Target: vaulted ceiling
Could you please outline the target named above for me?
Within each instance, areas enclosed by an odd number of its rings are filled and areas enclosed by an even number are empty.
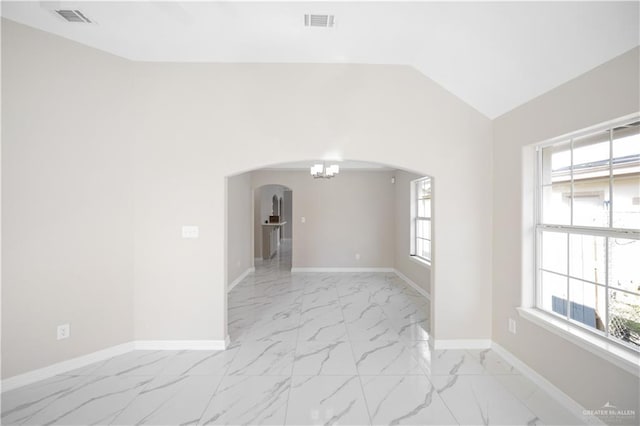
[[[603,63],[635,47],[640,45],[639,2],[498,2],[494,3],[422,2],[299,2],[293,3],[259,2],[2,2],[2,16],[132,60],[143,61],[252,63],[342,63],[411,65],[489,118],[494,118]],[[304,14],[334,14],[336,24],[331,28],[305,27]],[[66,21],[56,13],[57,9],[80,10],[92,23],[74,23]]]

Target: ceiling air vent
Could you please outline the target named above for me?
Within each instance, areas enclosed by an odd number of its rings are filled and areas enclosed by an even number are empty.
[[[90,23],[92,22],[80,11],[78,10],[56,10],[56,13],[69,22]]]
[[[334,27],[335,22],[334,15],[318,14],[305,14],[304,18],[304,22],[306,27],[319,27],[330,28]]]

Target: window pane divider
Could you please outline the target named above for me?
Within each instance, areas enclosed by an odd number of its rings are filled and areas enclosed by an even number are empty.
[[[541,267],[542,268],[539,268],[541,271],[553,274],[559,276],[567,278],[570,276],[568,274],[555,271],[546,269]]]
[[[609,227],[613,227],[613,128],[610,128],[609,131],[609,201],[608,207],[609,211]]]
[[[555,271],[543,268],[539,268],[540,271],[545,272],[559,276],[569,278],[570,280],[574,280],[593,285],[610,290],[614,291],[618,291],[634,296],[640,296],[640,293],[638,293],[621,288],[613,288],[606,284],[600,283],[595,282],[577,277],[569,275]]]
[[[589,235],[609,237],[617,238],[632,239],[636,240],[640,239],[640,231],[631,229],[613,228],[588,227],[580,226],[558,225],[542,224],[538,224],[537,228],[543,231],[573,234]]]
[[[574,214],[574,170],[573,172],[574,166],[574,151],[573,147],[574,143],[573,137],[570,142],[570,221],[570,225],[573,226],[574,222],[573,218]],[[551,169],[550,172],[551,174]]]
[[[610,334],[609,325],[610,321],[609,318],[609,290],[608,286],[609,282],[609,237],[605,237],[605,284],[606,282],[605,291],[605,329],[606,335],[608,338]]]

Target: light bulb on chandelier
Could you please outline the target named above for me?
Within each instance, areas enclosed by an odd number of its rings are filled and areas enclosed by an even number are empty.
[[[322,164],[316,164],[310,167],[310,174],[316,179],[320,178],[329,179],[333,177],[339,173],[339,165],[335,164],[326,167],[324,163]]]

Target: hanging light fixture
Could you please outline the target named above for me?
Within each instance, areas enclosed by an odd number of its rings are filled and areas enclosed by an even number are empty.
[[[310,173],[315,179],[322,178],[329,179],[333,177],[339,173],[339,165],[335,164],[327,167],[324,163],[320,164],[316,164],[310,167]]]

